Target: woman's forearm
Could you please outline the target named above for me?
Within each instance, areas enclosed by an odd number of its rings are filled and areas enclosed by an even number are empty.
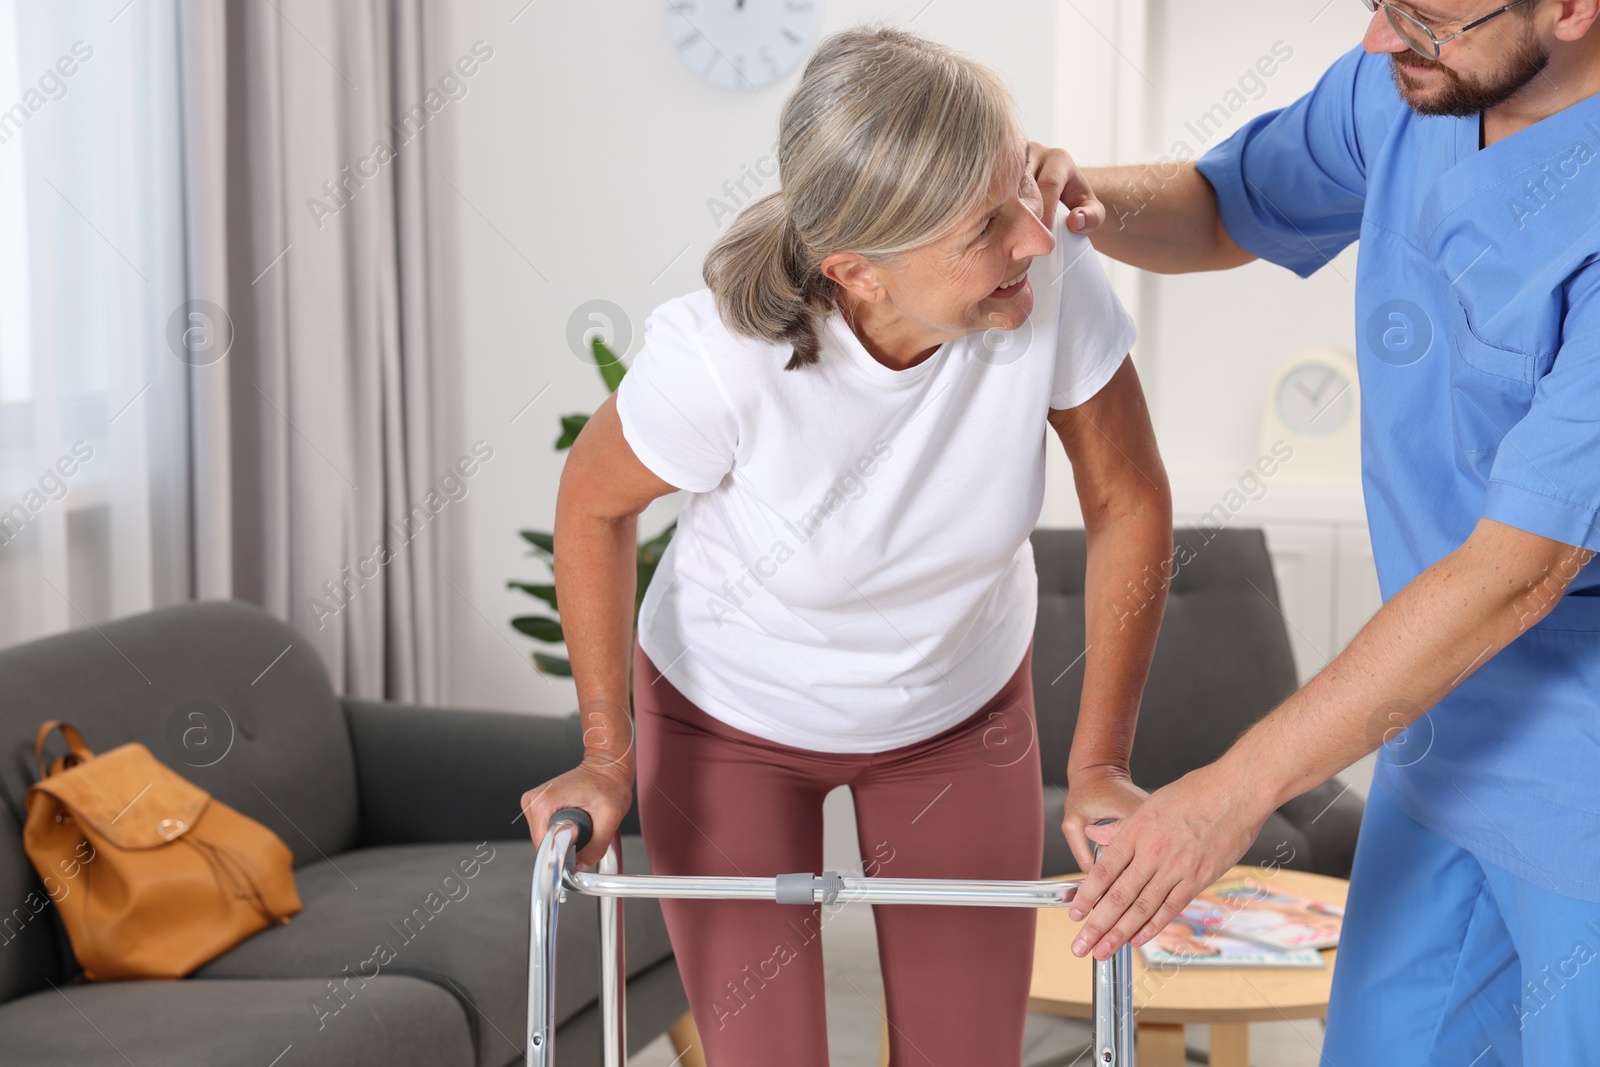
[[[1094,397],[1077,407],[1051,411],[1049,419],[1066,450],[1084,520],[1087,545],[1085,584],[1085,641],[1080,709],[1069,758],[1068,773],[1098,766],[1125,780],[1136,720],[1164,606],[1172,554],[1172,507],[1170,487],[1135,365],[1130,355]]]
[[[606,765],[616,764],[631,773],[634,758],[629,676],[633,636],[633,608],[636,591],[637,515],[607,520],[583,512],[580,495],[563,480],[558,499],[554,536],[554,571],[563,632],[578,696],[586,760]]]
[[[1085,517],[1088,547],[1085,586],[1086,643],[1080,709],[1070,753],[1068,773],[1093,767],[1127,770],[1141,698],[1153,656],[1171,575],[1173,555],[1171,498],[1163,479],[1142,506],[1110,519]]]
[[[1255,259],[1231,240],[1221,222],[1214,190],[1192,162],[1083,169],[1083,175],[1105,208],[1105,222],[1088,235],[1096,249],[1122,262],[1160,274],[1227,269]]]

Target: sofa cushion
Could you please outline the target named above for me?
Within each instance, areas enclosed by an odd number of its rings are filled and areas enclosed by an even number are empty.
[[[357,1010],[363,982],[375,975],[408,975],[432,981],[463,1000],[480,1067],[494,1067],[519,1052],[526,1033],[529,909],[534,848],[527,840],[379,847],[349,851],[295,872],[304,910],[287,925],[264,930],[195,972],[200,978],[329,977],[316,1009],[330,1028],[347,1022],[345,1004]],[[598,998],[598,899],[571,893],[559,911],[557,1025]],[[642,899],[623,904],[628,975],[639,974],[670,955],[670,945],[657,901]],[[623,837],[623,867],[629,873],[648,872],[641,838]]]
[[[354,757],[344,714],[317,653],[304,637],[262,609],[239,601],[205,601],[179,605],[0,649],[0,791],[20,822],[26,790],[34,779],[33,750],[36,729],[46,719],[70,720],[96,752],[132,741],[142,742],[161,761],[226,804],[267,825],[293,851],[296,867],[355,845],[358,813]],[[65,751],[58,735],[47,753]]]
[[[105,982],[49,989],[0,1006],[0,1062],[12,1067],[127,1067],[128,1063],[166,1067],[311,1067],[466,1067],[474,1062],[469,1029],[459,1000],[433,983],[409,977],[384,975],[366,984],[348,1013],[321,1026],[313,1006],[324,993],[324,982],[314,978],[257,981],[203,980]]]

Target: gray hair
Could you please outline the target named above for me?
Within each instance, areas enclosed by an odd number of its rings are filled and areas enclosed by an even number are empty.
[[[818,362],[819,339],[816,320],[833,312],[838,286],[818,269],[824,257],[845,250],[885,264],[900,253],[936,240],[984,204],[1010,144],[1020,144],[1021,132],[1011,95],[993,69],[955,50],[903,30],[878,25],[832,34],[817,47],[780,116],[778,154],[781,188],[744,209],[708,253],[702,272],[724,324],[736,334],[794,346],[787,370]]]

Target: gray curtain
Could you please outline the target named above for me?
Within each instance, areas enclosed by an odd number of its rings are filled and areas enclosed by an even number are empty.
[[[439,298],[428,193],[434,168],[425,119],[413,109],[429,92],[428,42],[437,40],[424,0],[179,0],[177,21],[182,135],[188,320],[198,341],[187,361],[191,503],[186,531],[194,597],[253,601],[293,625],[327,664],[338,692],[357,697],[437,703],[441,698],[439,600],[446,532],[428,505],[450,461],[440,451]]]

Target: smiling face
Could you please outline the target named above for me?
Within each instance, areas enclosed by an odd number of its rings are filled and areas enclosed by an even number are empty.
[[[1535,4],[1525,3],[1442,45],[1440,60],[1430,60],[1410,49],[1394,30],[1382,8],[1375,13],[1363,43],[1370,54],[1391,53],[1391,73],[1399,95],[1419,114],[1464,117],[1491,110],[1520,93],[1550,62],[1550,52],[1536,34],[1532,14]],[[1426,4],[1400,4],[1396,7],[1419,17],[1440,39],[1504,5],[1458,0],[1431,0]]]
[[[839,303],[846,318],[873,357],[897,369],[919,362],[945,341],[990,329],[1017,330],[1032,311],[1034,293],[1029,268],[1035,257],[1047,256],[1054,250],[1055,238],[1042,222],[1043,198],[1026,165],[1026,142],[1019,134],[1006,158],[1000,162],[983,203],[934,240],[878,263],[853,253],[837,253],[822,260],[822,271],[840,286]]]

